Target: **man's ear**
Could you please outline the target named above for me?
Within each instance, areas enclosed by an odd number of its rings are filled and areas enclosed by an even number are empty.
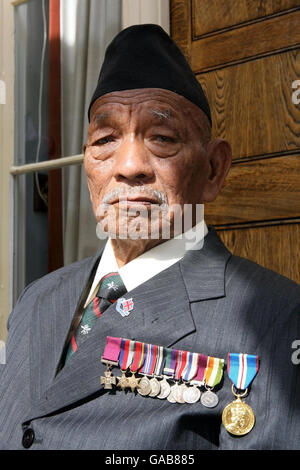
[[[85,143],[83,146],[83,155],[85,153],[87,145]]]
[[[232,153],[230,145],[226,140],[219,138],[215,140],[210,142],[207,146],[206,156],[208,164],[208,171],[207,180],[204,188],[203,195],[203,202],[211,202],[215,200],[219,193],[225,181],[225,179],[231,166],[232,158]]]

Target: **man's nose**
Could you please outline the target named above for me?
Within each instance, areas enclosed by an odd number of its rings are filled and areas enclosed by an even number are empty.
[[[124,138],[115,155],[114,164],[114,172],[115,178],[119,181],[127,180],[133,182],[138,182],[142,181],[143,183],[150,182],[154,176],[154,172],[149,159],[149,155],[142,138],[136,136],[130,135]]]

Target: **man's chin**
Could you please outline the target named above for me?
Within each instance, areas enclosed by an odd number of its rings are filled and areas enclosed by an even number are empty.
[[[155,222],[148,220],[141,220],[137,218],[128,218],[125,223],[115,223],[115,221],[102,220],[98,222],[96,230],[98,238],[103,239],[108,237],[112,239],[127,240],[133,242],[137,240],[169,240],[172,236],[172,231],[170,234],[170,226],[164,227],[160,221]]]

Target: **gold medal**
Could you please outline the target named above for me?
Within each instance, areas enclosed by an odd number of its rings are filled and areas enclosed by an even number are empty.
[[[247,434],[251,431],[254,426],[255,422],[255,416],[252,408],[241,400],[241,397],[245,396],[247,392],[247,389],[242,395],[234,393],[232,385],[232,390],[233,394],[237,397],[234,401],[228,404],[224,409],[222,415],[222,421],[225,428],[229,433],[234,435],[241,436]]]

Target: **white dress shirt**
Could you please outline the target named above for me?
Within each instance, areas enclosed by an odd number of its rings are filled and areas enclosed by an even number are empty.
[[[184,257],[187,251],[193,249],[201,249],[203,245],[203,240],[208,231],[207,226],[203,220],[186,232],[162,243],[145,252],[120,268],[118,266],[114,253],[110,238],[106,244],[103,253],[99,262],[95,277],[85,304],[85,308],[95,296],[98,290],[100,280],[106,275],[111,272],[118,272],[122,278],[124,284],[127,290],[130,291],[162,271],[168,268]]]

